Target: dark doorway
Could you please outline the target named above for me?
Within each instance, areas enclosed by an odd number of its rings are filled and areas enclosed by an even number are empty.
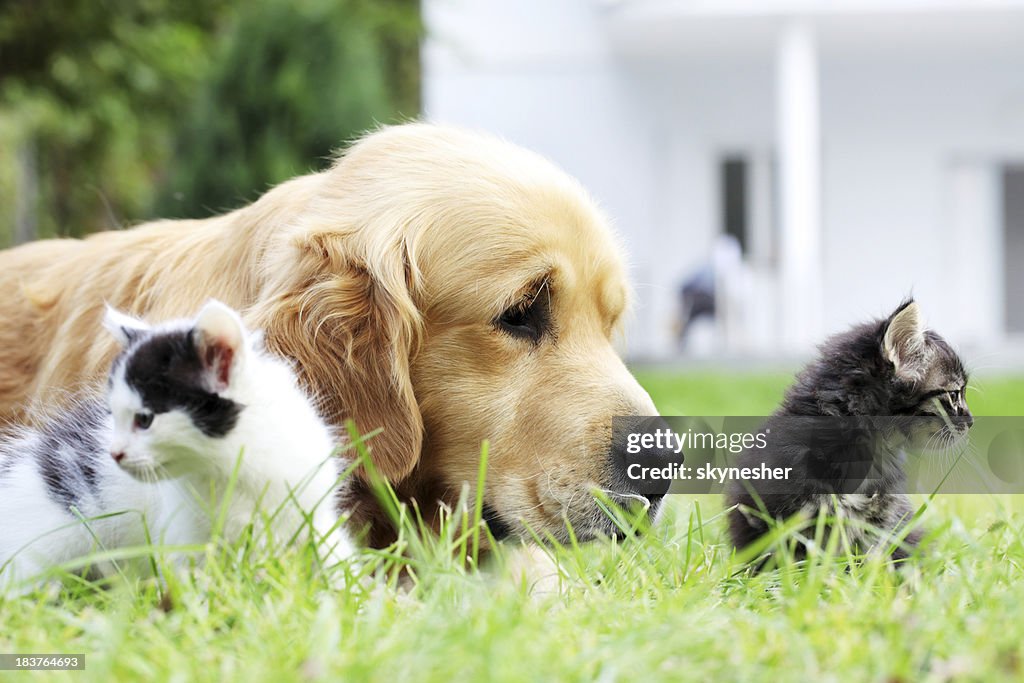
[[[1024,332],[1024,166],[1009,166],[1004,170],[1003,177],[1004,262],[1005,294],[1005,316],[1007,332],[1015,333]]]
[[[744,157],[732,155],[722,159],[720,167],[722,226],[723,232],[736,238],[744,255],[748,254],[749,242],[749,168],[748,160]]]

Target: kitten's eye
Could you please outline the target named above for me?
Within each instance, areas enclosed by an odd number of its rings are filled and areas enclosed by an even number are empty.
[[[154,416],[151,412],[141,412],[134,415],[133,423],[133,427],[138,430],[147,430],[152,424]]]

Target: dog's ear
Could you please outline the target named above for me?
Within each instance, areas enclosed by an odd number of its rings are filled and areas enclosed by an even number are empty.
[[[420,339],[421,318],[410,296],[404,255],[392,252],[372,262],[344,248],[344,235],[316,233],[299,236],[287,263],[277,262],[271,270],[272,280],[266,285],[253,312],[255,323],[264,329],[267,349],[295,360],[299,374],[316,399],[323,416],[336,426],[351,418],[363,435],[382,428],[368,443],[375,468],[393,484],[405,478],[417,464],[421,451],[423,424],[410,377],[410,358]]]

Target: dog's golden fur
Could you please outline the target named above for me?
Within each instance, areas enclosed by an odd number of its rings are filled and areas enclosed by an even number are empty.
[[[211,296],[244,311],[248,324],[264,329],[269,349],[296,360],[300,375],[335,424],[351,416],[362,431],[384,428],[371,444],[375,467],[426,512],[456,500],[463,482],[475,482],[482,439],[490,439],[492,456],[485,499],[493,522],[525,536],[521,523],[564,539],[566,518],[583,537],[608,528],[587,491],[615,488],[607,453],[612,415],[654,414],[655,408],[613,351],[611,337],[628,303],[623,264],[604,218],[576,182],[537,155],[489,136],[424,123],[385,128],[359,141],[327,171],[297,178],[275,187],[250,206],[208,220],[156,222],[77,240],[41,241],[0,252],[0,419],[25,420],[26,405],[44,403],[97,382],[115,353],[115,344],[99,329],[104,302],[153,320],[191,315]],[[537,342],[503,332],[494,322],[509,306],[538,295],[548,297],[550,327]],[[389,531],[371,504],[361,504],[358,519],[371,525],[371,543],[385,543]]]

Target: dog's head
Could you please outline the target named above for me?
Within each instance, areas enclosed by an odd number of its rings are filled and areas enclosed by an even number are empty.
[[[319,395],[330,420],[353,417],[362,431],[384,428],[371,444],[375,467],[394,483],[411,476],[450,502],[465,483],[477,480],[482,441],[490,440],[490,458],[484,500],[492,532],[527,537],[530,532],[567,539],[567,521],[580,539],[615,530],[592,496],[596,489],[616,501],[640,500],[616,472],[610,452],[612,416],[655,414],[655,407],[615,353],[611,342],[626,309],[628,296],[621,254],[601,213],[577,183],[538,155],[488,136],[422,124],[387,128],[362,140],[316,181],[319,186],[288,232],[289,248],[268,252],[257,317],[271,348],[296,359],[308,384]]]

